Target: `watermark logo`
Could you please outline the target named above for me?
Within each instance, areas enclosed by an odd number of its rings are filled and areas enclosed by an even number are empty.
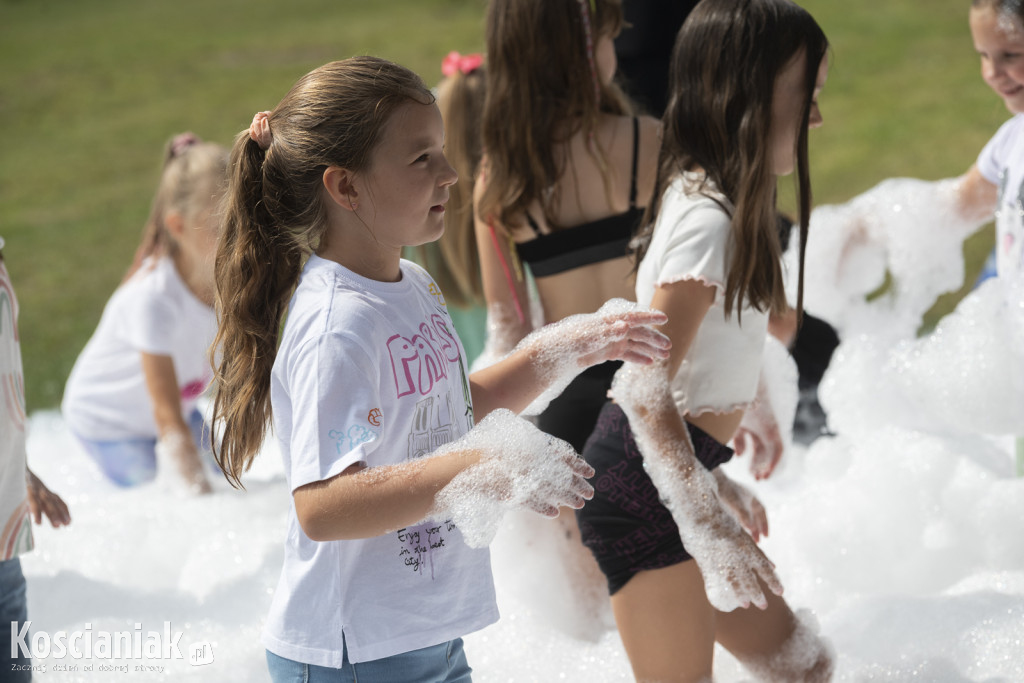
[[[31,620],[23,623],[11,622],[10,659],[31,658],[38,661],[49,658],[62,659],[69,656],[73,659],[130,660],[177,660],[186,659],[182,653],[180,643],[183,636],[182,631],[174,630],[170,621],[164,621],[162,631],[144,630],[141,623],[135,622],[133,630],[117,631],[93,630],[91,623],[86,623],[84,629],[70,632],[62,630],[52,634],[45,631],[31,632]],[[189,645],[187,659],[192,666],[211,664],[214,660],[212,643],[201,641]]]
[[[196,666],[211,664],[214,660],[213,650],[212,645],[208,642],[203,641],[194,643],[189,646],[189,661],[191,665]]]

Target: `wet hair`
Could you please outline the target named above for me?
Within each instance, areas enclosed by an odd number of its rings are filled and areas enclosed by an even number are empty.
[[[394,112],[407,103],[431,104],[435,99],[417,75],[402,66],[374,57],[355,57],[321,66],[302,77],[267,117],[271,139],[265,150],[251,137],[248,128],[237,135],[231,154],[231,170],[223,228],[215,265],[218,330],[211,352],[217,386],[213,413],[214,421],[223,421],[223,439],[214,454],[228,481],[237,486],[260,448],[271,416],[270,378],[286,308],[307,257],[322,243],[328,224],[322,181],[326,168],[336,166],[357,173],[367,169],[384,129]]]
[[[221,145],[202,141],[192,133],[181,133],[168,141],[165,147],[162,171],[140,242],[132,262],[123,279],[127,280],[138,270],[147,258],[176,253],[177,246],[166,227],[166,217],[175,212],[190,221],[201,211],[214,205],[222,198],[227,182],[228,150]]]
[[[600,113],[629,114],[631,106],[618,86],[598,84],[593,52],[600,36],[616,36],[622,27],[621,0],[490,0],[487,14],[486,31],[488,80],[482,134],[486,158],[486,183],[477,212],[488,221],[492,218],[505,226],[514,224],[533,201],[542,200],[547,222],[554,228],[559,227],[548,211],[558,200],[547,193],[563,174],[566,159],[556,155],[556,147],[579,133],[592,137]],[[600,149],[595,144],[590,147],[602,169],[606,166]]]
[[[655,193],[637,238],[637,264],[648,247],[663,193],[681,172],[702,169],[707,174],[702,188],[711,197],[717,190],[733,204],[724,306],[727,315],[747,303],[761,311],[783,312],[787,307],[781,264],[781,248],[776,224],[776,178],[771,169],[770,133],[774,87],[779,73],[802,54],[806,55],[804,76],[805,96],[795,152],[800,255],[798,311],[802,310],[804,252],[811,201],[807,148],[809,117],[820,64],[829,49],[827,38],[810,14],[790,0],[703,0],[689,16],[677,36],[670,68],[670,98],[663,120],[664,134]]]
[[[473,203],[474,181],[482,156],[481,124],[486,87],[485,67],[481,66],[467,73],[457,70],[437,86],[437,103],[441,112],[446,132],[445,156],[458,174],[459,182],[449,188],[449,199],[445,215],[445,230],[439,240],[414,247],[413,254],[437,282],[448,304],[463,308],[481,305],[484,301],[474,225]]]

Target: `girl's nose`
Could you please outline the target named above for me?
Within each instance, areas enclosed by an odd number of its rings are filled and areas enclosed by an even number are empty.
[[[439,185],[444,186],[450,186],[455,184],[458,180],[458,174],[454,168],[449,163],[445,157],[444,159],[444,166],[441,173]]]
[[[817,105],[813,106],[809,116],[808,125],[810,129],[820,128],[823,124],[823,117]]]
[[[986,58],[982,58],[981,63],[981,68],[983,80],[987,82],[991,82],[999,77],[1001,70],[999,66],[995,60]]]

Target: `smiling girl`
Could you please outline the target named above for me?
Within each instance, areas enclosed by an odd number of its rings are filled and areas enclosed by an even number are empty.
[[[1024,272],[1024,4],[1019,0],[972,0],[969,11],[969,26],[974,48],[979,57],[981,78],[1002,100],[1013,117],[1003,124],[981,151],[974,164],[959,178],[914,184],[906,190],[921,193],[924,199],[952,218],[956,218],[961,237],[965,237],[995,218],[995,273],[1001,277],[1017,276]],[[904,216],[890,212],[887,207],[912,201],[901,202],[889,180],[851,200],[849,206],[868,207],[855,214],[849,241],[850,248],[868,239],[885,240],[890,220],[894,221],[893,230],[908,219]],[[862,227],[869,222],[878,224],[884,229],[872,238]],[[871,201],[878,196],[882,201]]]

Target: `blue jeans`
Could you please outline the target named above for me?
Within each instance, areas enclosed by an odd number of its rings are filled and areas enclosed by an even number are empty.
[[[266,655],[271,678],[274,683],[471,683],[471,669],[467,662],[461,637],[441,644],[376,660],[354,664],[348,662],[347,647],[343,652],[343,661],[341,669],[305,664],[284,658],[267,651]]]
[[[76,435],[78,440],[106,477],[119,486],[128,487],[151,481],[156,477],[156,458],[155,447],[157,442],[155,438],[141,438],[107,441],[90,440]],[[219,471],[210,451],[209,430],[205,425],[202,414],[198,410],[194,410],[188,419],[188,425],[192,433],[194,441],[203,459]]]
[[[25,683],[31,680],[32,676],[28,667],[31,663],[31,658],[22,656],[20,647],[16,648],[17,656],[12,659],[10,645],[12,638],[12,622],[16,622],[14,634],[15,640],[23,623],[27,621],[27,605],[26,582],[21,569],[20,560],[16,557],[12,559],[0,562],[0,681],[7,683]],[[31,643],[31,639],[26,637],[26,643]]]

